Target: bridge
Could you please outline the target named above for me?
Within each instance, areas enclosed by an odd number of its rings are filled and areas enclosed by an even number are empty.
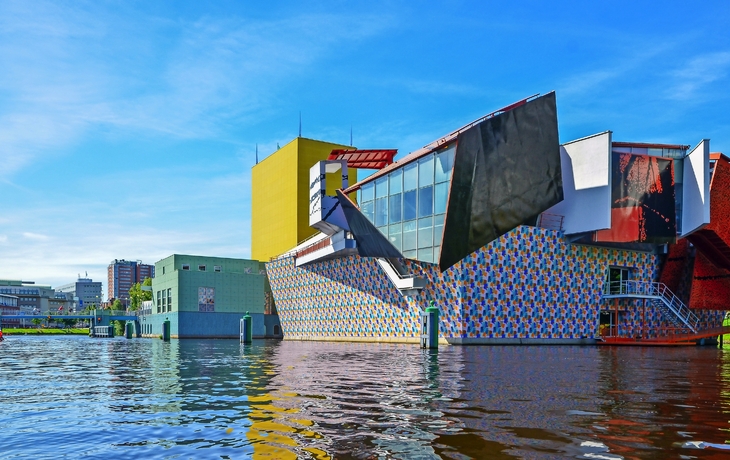
[[[24,320],[32,320],[37,319],[45,321],[53,321],[58,322],[66,320],[89,320],[91,331],[100,326],[109,326],[111,321],[130,321],[134,322],[135,330],[140,331],[139,319],[138,316],[129,312],[121,310],[95,310],[93,314],[65,314],[61,315],[47,314],[32,314],[30,315],[22,313],[10,315],[8,314],[0,314],[0,329],[5,322],[6,327],[10,321],[15,325],[19,325]]]

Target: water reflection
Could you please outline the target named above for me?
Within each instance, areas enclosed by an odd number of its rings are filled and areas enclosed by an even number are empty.
[[[3,458],[21,457],[160,458],[303,458],[315,459],[510,458],[725,458],[729,427],[727,414],[730,409],[730,351],[707,348],[484,347],[442,347],[438,353],[406,345],[258,341],[249,346],[222,340],[178,341],[69,338],[13,337],[3,343],[0,358],[0,398],[4,401],[0,427],[3,437]]]

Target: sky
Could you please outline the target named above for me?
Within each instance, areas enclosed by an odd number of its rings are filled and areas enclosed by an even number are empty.
[[[85,276],[103,282],[106,296],[106,267],[115,258],[153,263],[174,253],[243,258],[250,257],[250,172],[257,147],[260,160],[298,135],[300,112],[304,137],[345,144],[366,148],[398,148],[399,158],[477,118],[531,95],[556,91],[561,143],[611,129],[614,140],[695,145],[702,139],[711,139],[711,150],[730,154],[730,2],[624,1],[601,2],[361,1],[174,1],[0,1],[0,279],[23,279],[55,287]]]

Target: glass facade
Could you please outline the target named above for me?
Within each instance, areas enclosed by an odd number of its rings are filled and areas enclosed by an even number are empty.
[[[358,197],[361,211],[391,242],[407,258],[432,263],[438,262],[441,238],[456,144],[454,143],[408,164],[384,176],[365,184],[360,188]]]

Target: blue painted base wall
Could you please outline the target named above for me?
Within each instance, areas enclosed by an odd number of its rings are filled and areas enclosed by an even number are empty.
[[[244,315],[237,313],[209,313],[187,312],[169,312],[165,314],[155,314],[142,317],[140,321],[143,337],[156,337],[162,334],[162,324],[166,319],[171,322],[171,338],[239,338],[240,321]],[[253,327],[253,334],[255,338],[273,335],[273,327],[274,321],[270,319],[265,320],[264,316],[274,316],[260,313],[252,313]]]

